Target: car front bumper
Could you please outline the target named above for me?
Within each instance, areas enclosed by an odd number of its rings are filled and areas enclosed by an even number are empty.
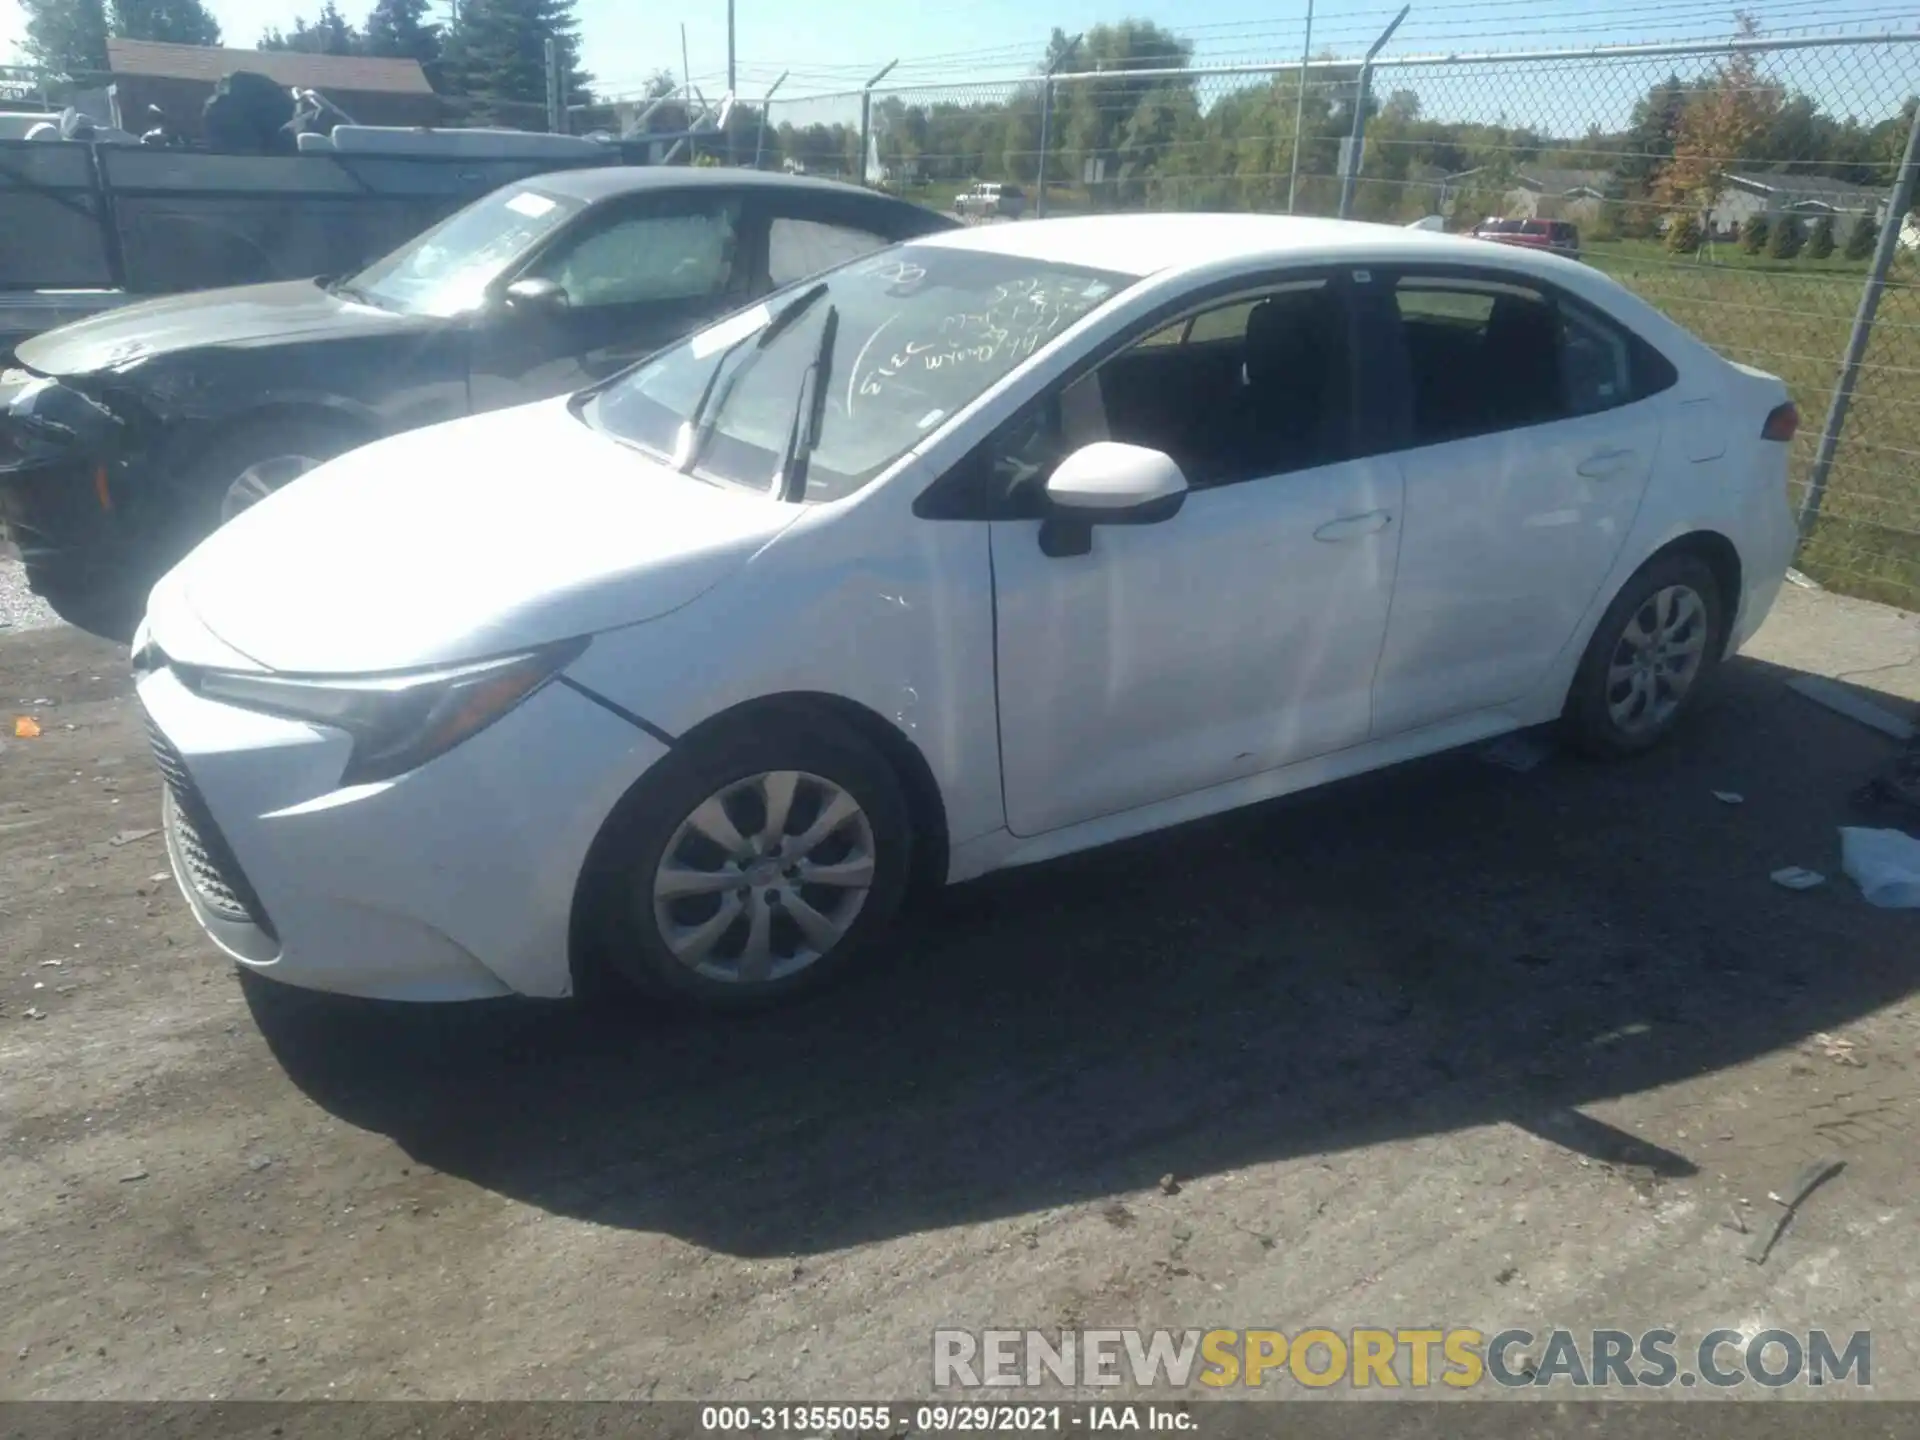
[[[128,589],[134,536],[146,518],[129,499],[140,487],[127,483],[143,462],[141,449],[124,423],[105,409],[55,381],[37,377],[22,381],[17,370],[0,390],[0,526],[19,551],[33,589],[60,608],[109,593],[120,599]],[[34,412],[51,408],[59,416],[54,425],[35,424]]]
[[[167,788],[164,823],[174,878],[204,930],[225,953],[246,969],[296,986],[378,999],[440,1001],[520,994],[557,997],[571,993],[570,924],[577,882],[594,837],[619,796],[666,751],[658,742],[564,686],[549,683],[485,730],[407,775],[375,784],[339,787],[351,742],[339,731],[235,708],[196,695],[164,664],[141,675],[136,686]]]

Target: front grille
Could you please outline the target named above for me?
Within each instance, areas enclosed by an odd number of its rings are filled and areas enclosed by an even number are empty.
[[[220,919],[251,924],[272,938],[274,933],[262,906],[209,812],[179,752],[148,714],[145,723],[158,767],[172,797],[171,818],[172,838],[189,882],[205,906]]]

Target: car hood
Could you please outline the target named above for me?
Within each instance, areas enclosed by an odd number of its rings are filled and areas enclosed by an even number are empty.
[[[202,347],[279,344],[302,339],[339,338],[424,324],[420,319],[334,296],[311,279],[205,291],[128,304],[33,337],[15,347],[20,364],[47,376],[72,376],[136,366],[151,357]]]
[[[269,670],[315,674],[371,673],[460,662],[648,620],[685,605],[734,572],[802,513],[802,507],[688,478],[589,428],[559,399],[416,430],[358,449],[309,473],[217,530],[163,579],[149,606],[152,639],[173,659],[195,663],[195,650],[229,647]]]

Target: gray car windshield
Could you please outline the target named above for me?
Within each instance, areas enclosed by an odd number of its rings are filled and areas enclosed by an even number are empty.
[[[584,413],[589,423],[703,477],[768,491],[791,442],[805,378],[826,353],[825,393],[803,495],[811,503],[842,497],[867,483],[1067,327],[1117,294],[1132,277],[993,252],[909,242],[848,263],[692,335],[593,397]],[[707,437],[696,446],[689,420],[698,410]],[[776,330],[771,322],[797,300],[804,306]]]
[[[517,186],[491,193],[459,211],[349,279],[342,288],[347,293],[391,309],[447,317],[478,307],[489,283],[585,206],[581,201]]]

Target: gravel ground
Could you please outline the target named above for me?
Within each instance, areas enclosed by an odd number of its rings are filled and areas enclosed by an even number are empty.
[[[0,540],[0,632],[21,631],[55,625],[61,623],[52,610],[29,589],[23,568],[8,543]]]
[[[0,638],[0,715],[33,714],[41,736],[0,742],[0,1395],[16,1398],[897,1398],[928,1393],[934,1326],[1510,1326],[1873,1329],[1875,1394],[1920,1399],[1920,1157],[1913,1140],[1920,1099],[1920,915],[1869,909],[1837,866],[1848,791],[1894,754],[1892,741],[1788,692],[1785,681],[1881,627],[1885,653],[1851,650],[1843,664],[1879,692],[1914,681],[1914,619],[1794,591],[1705,712],[1659,754],[1609,767],[1554,756],[1520,774],[1459,754],[955,890],[913,921],[884,970],[810,1007],[728,1023],[520,1002],[429,1009],[358,1004],[237,980],[197,933],[164,871],[155,782],[119,651],[62,627]],[[1801,1208],[1763,1264],[1747,1255],[1796,1173],[1826,1155],[1846,1165]],[[1826,871],[1826,886],[1793,893],[1766,879],[1787,864]]]

